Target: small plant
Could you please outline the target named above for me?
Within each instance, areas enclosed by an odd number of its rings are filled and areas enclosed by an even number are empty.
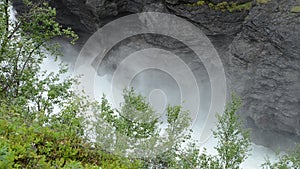
[[[287,154],[279,156],[279,160],[276,162],[272,163],[268,160],[267,159],[266,163],[262,164],[262,168],[265,169],[299,169],[300,167],[300,145],[297,145],[294,150],[287,153]]]
[[[210,9],[217,10],[219,10],[223,12],[230,11],[228,12],[233,12],[246,10],[247,11],[251,9],[252,7],[253,2],[251,1],[239,4],[238,4],[234,2],[229,2],[225,1],[215,4],[211,2],[201,0],[194,3],[188,4],[186,5],[194,7],[207,5]]]
[[[265,4],[271,1],[272,0],[257,0],[257,3],[261,4]]]
[[[198,1],[195,3],[199,6],[203,6],[205,3],[205,1],[201,0],[199,1]]]
[[[294,6],[293,8],[292,6],[291,12],[296,13],[300,13],[300,6]]]

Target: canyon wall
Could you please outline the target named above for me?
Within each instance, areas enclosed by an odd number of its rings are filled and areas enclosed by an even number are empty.
[[[254,1],[246,0],[232,0],[232,3],[227,3],[223,0],[205,0],[201,1],[193,0],[53,0],[49,3],[57,8],[58,20],[62,25],[72,27],[81,37],[83,42],[94,32],[103,25],[117,18],[130,14],[149,11],[155,11],[173,14],[186,19],[198,26],[209,38],[217,50],[224,64],[229,91],[233,91],[242,97],[244,103],[240,113],[245,119],[247,126],[253,128],[253,141],[260,144],[275,148],[279,145],[285,147],[300,141],[300,8],[300,0],[258,0]],[[175,51],[180,50],[181,44],[164,37],[157,37],[152,35],[139,36],[125,42],[128,53],[149,46],[160,46]],[[21,12],[22,6],[19,0],[14,0],[14,7]],[[123,53],[114,52],[114,57],[122,57]],[[138,44],[144,44],[141,48],[137,47]]]

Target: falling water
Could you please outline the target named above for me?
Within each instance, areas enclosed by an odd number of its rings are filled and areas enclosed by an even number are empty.
[[[132,82],[133,86],[141,93],[144,93],[149,102],[156,107],[158,111],[162,110],[165,106],[161,104],[161,101],[171,100],[171,102],[175,104],[181,101],[175,98],[167,99],[168,92],[170,94],[172,90],[176,89],[176,85],[168,84],[169,88],[163,91],[156,89],[150,91],[147,89],[145,89],[145,85],[149,87],[149,83],[146,82],[144,76],[136,77]],[[253,143],[251,147],[251,153],[250,151],[251,156],[242,164],[242,168],[247,169],[261,168],[260,165],[264,163],[267,157],[273,162],[275,158],[275,152],[261,145],[257,145]],[[111,93],[111,78],[107,75],[103,76],[96,76],[94,80],[95,86],[94,90],[96,95],[96,99],[100,101],[102,94],[105,94],[110,102],[113,103],[114,101],[113,96]],[[203,144],[199,145],[201,149],[205,147],[208,153],[215,154],[217,153],[213,146],[216,146],[217,140],[212,138]],[[163,82],[168,79],[168,78],[158,73],[156,76],[152,73],[148,72],[144,72],[144,75],[155,76],[156,78],[161,77],[160,79],[156,79],[156,82],[162,83],[162,84],[167,82]],[[66,54],[62,60],[68,60],[71,65],[75,62],[77,56]],[[53,60],[49,59],[44,62],[47,67],[52,69],[57,64]],[[161,100],[151,100],[152,95],[160,96],[162,98],[155,97]],[[71,48],[63,50],[72,51],[71,46],[67,46]],[[193,138],[197,138],[197,134],[193,134]],[[197,123],[195,127],[197,129]],[[119,88],[115,90],[120,90]],[[76,50],[75,48],[72,49]],[[148,79],[149,80],[149,76]]]
[[[144,72],[144,74],[151,78],[151,76],[156,78],[152,85],[156,85],[158,83],[162,84],[166,83],[164,87],[169,86],[162,91],[160,90],[152,90],[150,91],[145,88],[145,86],[149,86],[149,82],[145,81],[145,76],[137,76],[132,82],[133,86],[140,92],[146,95],[150,103],[155,107],[157,111],[162,111],[165,107],[165,105],[160,103],[168,101],[173,104],[177,104],[181,101],[178,100],[176,92],[177,86],[170,82],[173,80],[162,74],[151,74],[154,72]],[[62,50],[65,56],[57,61],[53,57],[49,56],[45,59],[41,66],[42,70],[46,70],[50,72],[56,72],[57,74],[59,68],[58,63],[61,61],[70,65],[69,75],[72,73],[75,61],[78,54],[78,50],[74,47],[70,45],[66,42],[62,42]],[[275,153],[269,149],[263,146],[252,144],[251,156],[242,164],[242,168],[247,169],[260,168],[260,165],[265,162],[265,158],[268,157],[273,161],[275,158]],[[111,80],[109,76],[96,76],[94,83],[95,83],[96,99],[99,100],[102,95],[102,93],[107,95],[107,99],[113,104],[113,97],[111,94]],[[205,143],[201,145],[200,144],[201,148],[206,147],[208,152],[212,154],[216,154],[215,148],[217,140],[211,138]],[[15,16],[15,12],[11,9],[11,20],[16,20]],[[201,128],[201,126],[196,124],[195,128]],[[150,97],[159,98],[159,100],[154,99]],[[193,138],[197,138],[195,133]],[[154,79],[149,78],[153,81]]]

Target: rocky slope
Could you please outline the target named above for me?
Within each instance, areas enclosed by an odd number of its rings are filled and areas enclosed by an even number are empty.
[[[235,3],[227,3],[223,0],[206,0],[202,1],[192,0],[53,0],[49,2],[58,10],[58,21],[66,26],[70,26],[82,36],[83,41],[92,33],[102,26],[110,21],[125,15],[147,11],[156,11],[170,13],[187,19],[202,29],[212,42],[219,53],[224,64],[230,91],[235,91],[243,98],[244,104],[241,113],[245,118],[249,127],[253,128],[253,140],[258,143],[266,145],[274,148],[279,145],[291,145],[300,140],[300,25],[299,0],[284,1],[280,0],[231,0]],[[140,37],[135,37],[122,43],[128,46],[124,49],[129,53],[146,47],[158,45],[178,52],[184,48],[174,49],[174,41],[167,38],[148,35]],[[22,7],[19,0],[14,0],[14,5],[19,11]],[[122,57],[123,53],[116,52],[111,54],[115,57]],[[146,44],[136,47],[142,43]]]

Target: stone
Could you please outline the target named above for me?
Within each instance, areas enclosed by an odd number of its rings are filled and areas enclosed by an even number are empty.
[[[224,65],[227,78],[229,92],[235,92],[242,97],[244,104],[239,112],[246,120],[246,126],[253,129],[252,138],[254,142],[274,148],[300,142],[300,30],[300,13],[291,12],[293,8],[299,4],[295,1],[272,0],[266,3],[260,4],[251,1],[253,5],[250,10],[241,10],[233,11],[213,9],[207,5],[196,6],[188,5],[197,2],[197,0],[113,0],[109,1],[103,0],[51,0],[50,4],[57,8],[58,22],[67,27],[71,27],[80,35],[83,42],[94,32],[103,25],[113,20],[132,13],[155,11],[173,14],[191,21],[205,33],[214,45],[219,54]],[[148,47],[160,46],[165,49],[177,53],[181,51],[187,55],[191,54],[183,44],[169,38],[155,35],[145,35],[133,38],[134,42],[127,41],[123,44],[130,44],[124,49],[127,53]],[[19,0],[13,0],[13,6],[21,13],[22,5]],[[108,64],[105,69],[112,71],[117,66]],[[250,2],[249,0],[234,0],[238,4]],[[223,2],[223,0],[211,0],[215,4]],[[122,54],[116,50],[115,55],[121,58]],[[186,61],[191,65],[193,58]],[[197,63],[193,69],[197,70]]]

